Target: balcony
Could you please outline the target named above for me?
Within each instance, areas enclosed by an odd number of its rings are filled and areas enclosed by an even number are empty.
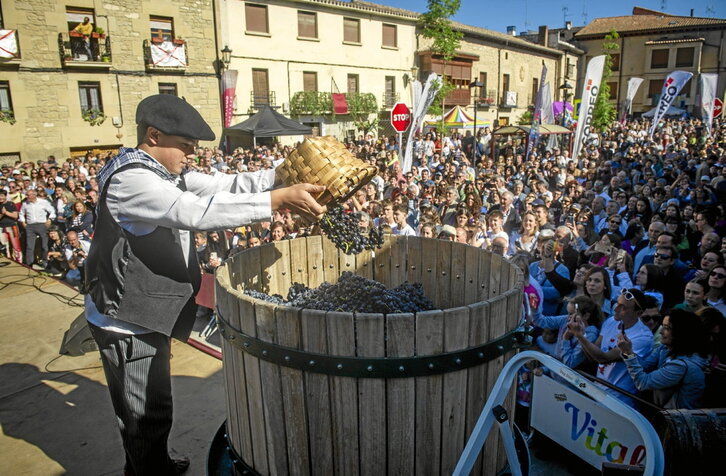
[[[187,44],[184,40],[176,39],[170,41],[155,37],[148,40],[144,40],[143,45],[145,65],[147,71],[160,72],[175,72],[184,71],[188,66]]]
[[[58,34],[58,44],[61,63],[68,68],[81,68],[110,69],[112,60],[110,36],[93,32],[91,38],[86,38],[78,33],[72,32]]]
[[[449,107],[457,105],[462,106],[466,106],[470,104],[472,99],[471,90],[467,87],[465,88],[461,88],[453,89],[446,97],[444,101],[444,106]]]
[[[21,56],[20,50],[19,33],[17,30],[0,29],[0,65],[11,64],[19,64]]]
[[[299,116],[304,115],[318,116],[328,114],[333,114],[333,104],[331,93],[327,92],[311,91],[299,91],[293,94],[289,107],[290,109],[290,114]],[[373,93],[345,93],[346,101],[348,105],[348,114],[356,116],[372,114],[378,112],[377,102]]]
[[[382,95],[382,99],[381,104],[382,109],[391,109],[398,102],[400,97],[399,93],[393,92],[387,92]]]
[[[268,105],[272,108],[276,108],[276,95],[274,91],[254,91],[254,90],[250,92],[250,108],[254,110],[260,109],[266,105]]]
[[[504,95],[502,96],[500,106],[502,108],[517,108],[517,92],[513,91],[506,91]]]
[[[493,89],[489,89],[491,90],[482,91],[483,94],[477,98],[477,102],[476,104],[478,108],[492,107],[496,106],[497,101],[496,99],[497,95],[497,91]]]

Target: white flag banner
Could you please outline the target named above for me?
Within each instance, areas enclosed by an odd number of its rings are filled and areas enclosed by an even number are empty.
[[[623,124],[626,120],[628,115],[632,114],[632,104],[636,94],[640,86],[644,80],[643,78],[635,77],[630,78],[627,84],[627,89],[625,102],[621,116],[621,121]]]
[[[581,106],[574,140],[574,144],[572,152],[572,158],[577,159],[585,139],[590,135],[592,116],[600,86],[602,79],[604,64],[606,58],[605,54],[591,58],[587,66],[585,80],[581,99]]]
[[[10,30],[0,29],[0,58],[10,59],[17,58],[18,54],[18,46],[17,39],[16,30]]]
[[[714,102],[716,98],[717,78],[718,78],[717,73],[702,73],[700,78],[701,82],[701,96],[702,118],[710,135],[712,131],[712,127],[714,111]]]
[[[413,139],[421,124],[425,116],[428,109],[433,101],[440,86],[434,84],[439,76],[435,73],[431,73],[427,79],[425,84],[418,97],[416,95],[417,89],[414,82],[414,96],[413,100],[414,108],[412,114],[412,122],[409,131],[402,168],[404,173],[411,171],[413,159]]]
[[[154,66],[163,67],[187,67],[186,52],[184,44],[177,45],[170,41],[165,41],[159,44],[151,43],[151,55]]]
[[[655,110],[649,134],[651,138],[659,121],[670,107],[678,94],[684,86],[693,75],[692,73],[679,70],[677,70],[670,73],[665,80],[659,100]]]
[[[544,124],[554,124],[554,115],[552,105],[552,100],[551,87],[549,82],[543,86],[542,93],[542,101],[541,122]]]

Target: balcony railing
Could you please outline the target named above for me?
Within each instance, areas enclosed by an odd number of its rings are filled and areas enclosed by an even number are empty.
[[[383,109],[389,109],[393,107],[399,100],[400,95],[396,92],[391,93],[389,92],[383,94],[381,103]]]
[[[19,35],[19,31],[13,30],[0,29],[0,39],[3,43],[0,43],[0,60],[7,61],[17,60],[21,58]]]
[[[315,116],[333,114],[333,101],[330,92],[308,91],[298,91],[292,95],[289,107],[291,115],[311,115]],[[378,112],[377,102],[373,93],[345,93],[346,101],[348,105],[348,114],[360,115],[372,114]]]
[[[76,32],[58,33],[58,44],[61,61],[65,66],[109,67],[112,61],[111,46],[111,37],[104,34],[92,33],[92,37],[85,37]]]
[[[495,106],[497,101],[496,99],[497,95],[497,91],[494,89],[489,89],[491,90],[482,91],[483,94],[477,98],[477,107],[490,107]]]
[[[153,38],[150,40],[144,40],[143,45],[145,65],[147,70],[162,71],[176,71],[186,69],[188,65],[187,43],[183,40],[178,39],[170,41],[164,41],[159,38]]]
[[[276,95],[274,91],[250,91],[250,107],[254,109],[259,109],[268,104],[271,108],[276,108]]]

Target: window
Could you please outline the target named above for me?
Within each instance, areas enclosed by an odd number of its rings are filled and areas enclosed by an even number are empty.
[[[79,87],[80,103],[82,112],[93,110],[103,111],[100,88],[100,82],[79,82]]]
[[[535,104],[539,85],[539,81],[538,78],[533,78],[532,83],[531,100],[531,104]]]
[[[649,84],[648,93],[648,98],[654,98],[661,94],[664,81],[662,78],[657,80],[650,80]]]
[[[694,62],[694,57],[695,47],[686,47],[684,48],[678,48],[676,54],[676,67],[692,67]]]
[[[343,18],[344,28],[344,42],[351,43],[361,43],[360,30],[360,20],[356,19],[348,18]]]
[[[397,26],[389,24],[382,24],[382,46],[387,47],[397,48]]]
[[[0,81],[0,111],[12,111],[13,109],[11,96],[10,91],[9,81]]]
[[[175,96],[178,96],[176,83],[159,83],[159,94],[167,94]]]
[[[347,91],[349,94],[354,93],[359,93],[359,75],[355,74],[348,74],[347,77]]]
[[[485,72],[480,72],[479,77],[479,81],[482,85],[479,89],[479,97],[482,98],[486,98],[487,96],[487,73]]]
[[[614,54],[612,54],[611,57],[612,62],[611,69],[613,71],[619,71],[620,69],[620,59],[621,55],[618,53]]]
[[[669,55],[669,49],[658,49],[656,50],[652,50],[651,55],[651,69],[666,68],[668,67]]]
[[[70,7],[66,9],[66,19],[68,31],[71,31],[75,28],[80,24],[82,24],[85,18],[89,18],[89,22],[95,27],[95,14],[93,9],[89,9]]]
[[[246,30],[248,32],[265,33],[269,33],[267,13],[267,7],[263,5],[257,5],[246,3],[245,6]]]
[[[610,90],[610,92],[609,99],[617,101],[618,93],[618,83],[616,82],[608,82],[607,84]]]
[[[317,80],[317,72],[303,72],[303,90],[307,92],[312,91],[318,91]]]
[[[150,26],[151,38],[159,38],[165,41],[172,41],[174,37],[173,19],[169,17],[154,16],[150,16]]]
[[[508,74],[503,74],[502,77],[502,103],[506,97],[506,92],[509,91],[510,87],[510,75]]]
[[[304,38],[318,38],[317,27],[317,17],[315,12],[311,12],[298,11],[298,36]]]
[[[253,69],[252,72],[253,100],[253,105],[256,106],[269,104],[269,93],[268,70],[264,69]]]
[[[568,57],[566,65],[566,72],[565,76],[566,78],[570,78],[574,76],[575,74],[574,72],[575,64],[571,62],[571,61]]]
[[[394,106],[396,102],[395,76],[385,76],[385,88],[384,107],[390,108]]]

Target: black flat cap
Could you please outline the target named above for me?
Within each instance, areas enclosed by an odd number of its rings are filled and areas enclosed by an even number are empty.
[[[211,141],[215,139],[215,134],[196,109],[184,100],[175,96],[167,94],[159,94],[143,99],[139,104],[136,111],[136,123],[140,125],[151,126],[168,135],[180,136],[192,139]]]

